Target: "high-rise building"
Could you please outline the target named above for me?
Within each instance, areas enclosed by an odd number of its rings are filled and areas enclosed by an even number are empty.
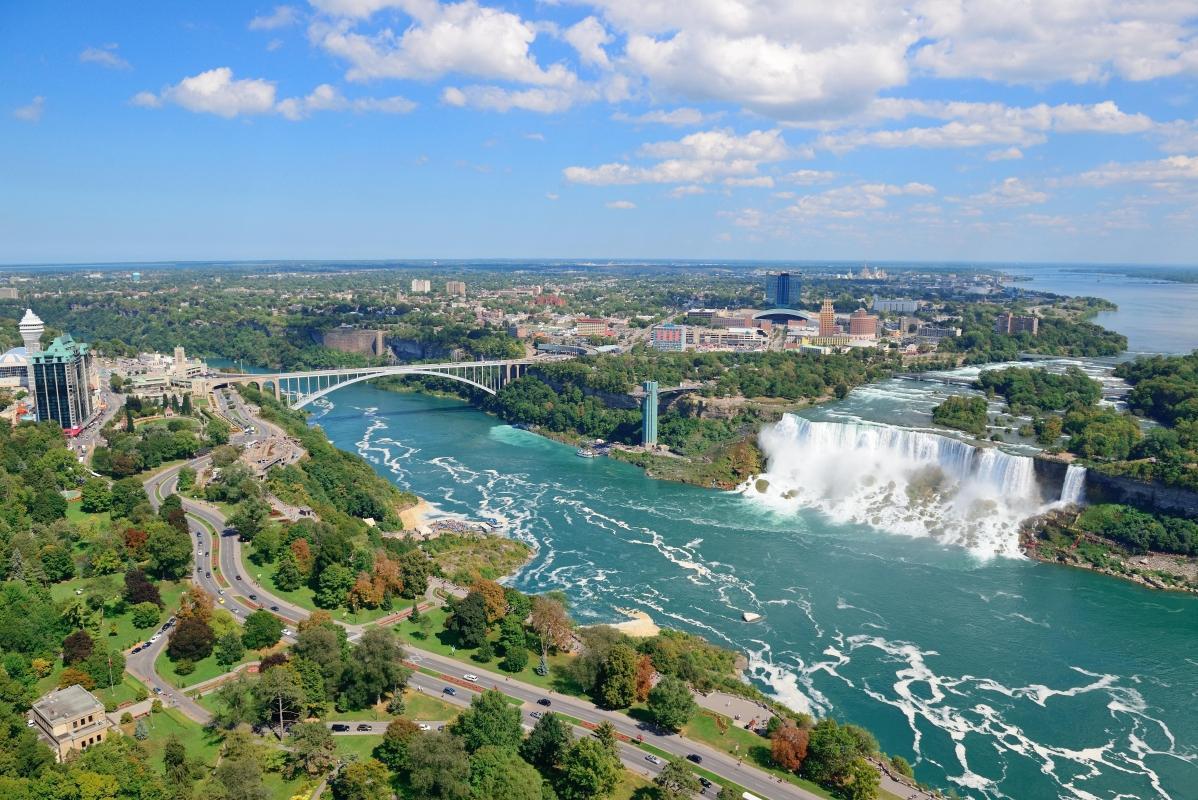
[[[831,299],[825,299],[822,304],[819,314],[819,335],[822,337],[834,336],[838,332],[836,324],[834,304]]]
[[[1034,336],[1038,334],[1038,318],[1030,315],[1017,315],[1009,313],[1001,313],[996,319],[994,329],[995,333],[1011,335],[1027,332]]]
[[[864,309],[858,309],[851,314],[849,322],[849,335],[857,337],[876,337],[878,328],[878,317],[867,313]]]
[[[654,326],[651,330],[651,344],[654,349],[666,351],[683,351],[687,349],[688,343],[688,331],[687,326],[670,323],[664,323]]]
[[[766,303],[772,307],[790,308],[796,306],[800,301],[800,285],[798,276],[787,272],[775,274],[770,274],[766,276],[765,289]]]
[[[411,293],[429,293],[431,290],[431,281],[427,279],[411,279]]]
[[[446,282],[445,287],[446,294],[453,296],[466,296],[466,284],[461,281],[455,281],[451,280]]]
[[[645,395],[642,404],[642,445],[649,447],[655,447],[657,442],[659,387],[657,381],[645,381],[642,385]]]
[[[32,377],[31,384],[38,420],[56,420],[65,429],[81,428],[91,418],[93,411],[91,388],[92,378],[92,356],[88,344],[76,343],[68,333],[54,339],[48,348],[29,356]]]

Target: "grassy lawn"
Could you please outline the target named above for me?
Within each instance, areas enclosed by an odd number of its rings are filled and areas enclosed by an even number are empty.
[[[241,552],[241,563],[243,574],[251,575],[272,594],[309,611],[314,611],[318,609],[313,599],[314,591],[305,585],[296,590],[286,591],[276,588],[274,581],[274,575],[278,566],[278,562],[260,565],[255,564],[248,559],[247,547],[243,545]],[[351,612],[343,608],[331,610],[334,619],[351,624],[365,624],[393,614],[410,604],[410,601],[401,600],[393,609],[363,609],[357,612]]]
[[[498,666],[502,658],[498,657],[486,662],[479,662],[470,656],[476,651],[456,649],[457,639],[456,635],[444,629],[443,624],[447,614],[443,608],[433,608],[421,613],[434,623],[427,638],[422,638],[418,627],[406,618],[392,628],[414,646],[460,661],[465,665],[484,668],[500,674],[511,674],[513,678],[532,685],[570,695],[581,696],[580,688],[566,673],[566,668],[572,657],[567,654],[551,654],[549,658],[550,673],[544,677],[535,671],[539,663],[539,654],[531,653],[526,668],[519,673],[506,673]],[[489,637],[493,643],[498,643],[498,629]]]
[[[218,664],[214,654],[195,663],[195,668],[193,672],[187,675],[179,675],[175,670],[175,662],[170,661],[165,648],[159,655],[155,662],[155,669],[158,674],[176,687],[185,688],[216,677],[230,671],[238,665],[251,661],[257,661],[260,657],[260,652],[255,650],[247,651],[241,660],[230,666],[225,666]]]
[[[168,708],[159,713],[151,714],[146,718],[150,733],[149,737],[143,744],[149,752],[151,761],[155,765],[160,764],[163,750],[168,737],[175,735],[185,747],[189,758],[198,758],[205,766],[214,767],[223,735],[206,731],[202,726],[188,718],[176,710]],[[126,732],[132,734],[133,725],[126,725],[130,729]]]
[[[383,740],[383,735],[374,735],[365,734],[361,735],[335,736],[338,753],[345,756],[352,756],[361,762],[373,757],[372,752]]]
[[[180,596],[187,585],[187,581],[162,581],[157,584],[165,607],[156,625],[149,628],[139,629],[133,626],[131,610],[119,616],[105,616],[101,633],[98,637],[92,632],[97,641],[97,645],[118,649],[123,651],[148,638],[156,628],[162,622],[178,607]],[[87,593],[91,579],[79,578],[52,585],[50,589],[52,598],[58,603],[74,597],[77,589]],[[123,587],[123,576],[112,576],[116,585]],[[114,623],[116,627],[114,636],[111,631]]]
[[[107,527],[111,522],[111,516],[109,512],[89,513],[82,510],[80,503],[74,502],[67,503],[66,519],[73,523],[83,525],[89,525],[101,527]]]
[[[620,774],[620,780],[609,800],[649,800],[655,796],[652,782],[628,769],[623,769]]]
[[[90,691],[100,700],[107,705],[112,704],[118,706],[123,703],[135,701],[139,688],[148,693],[147,689],[137,680],[129,674],[114,675],[114,680],[119,681],[110,689],[106,686],[98,687]],[[59,660],[51,673],[37,682],[36,689],[39,696],[57,688],[59,677],[64,668]]]

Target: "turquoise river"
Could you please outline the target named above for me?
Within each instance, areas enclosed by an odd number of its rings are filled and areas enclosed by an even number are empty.
[[[1198,798],[1198,597],[1157,592],[1083,571],[1032,562],[1017,555],[1014,527],[1020,518],[1056,500],[1061,487],[1038,486],[1017,451],[984,455],[928,429],[928,411],[940,395],[934,385],[890,381],[854,391],[845,400],[771,427],[761,435],[770,459],[769,473],[742,493],[712,491],[645,478],[640,470],[611,460],[577,458],[573,449],[506,425],[460,402],[357,385],[334,393],[313,414],[333,443],[367,457],[389,480],[432,501],[440,513],[490,519],[536,547],[536,557],[512,582],[524,591],[566,590],[583,622],[618,621],[621,609],[643,609],[660,624],[691,630],[749,655],[748,678],[792,706],[859,722],[875,732],[884,750],[910,758],[921,780],[975,798]],[[754,625],[740,621],[743,610],[765,615]],[[1130,332],[1141,350],[1151,331]]]

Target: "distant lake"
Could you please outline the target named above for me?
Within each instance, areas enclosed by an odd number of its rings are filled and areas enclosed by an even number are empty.
[[[1098,324],[1127,335],[1131,352],[1187,353],[1198,348],[1198,323],[1195,316],[1198,305],[1198,283],[1188,284],[1096,271],[1078,271],[1079,267],[1059,266],[1003,267],[1008,274],[1031,277],[1031,281],[1020,281],[1018,286],[1067,295],[1099,296],[1117,304],[1119,311],[1100,314],[1093,320]]]

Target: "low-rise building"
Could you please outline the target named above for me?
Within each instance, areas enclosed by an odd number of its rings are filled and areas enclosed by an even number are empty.
[[[996,319],[994,329],[995,333],[1013,335],[1026,332],[1034,336],[1038,334],[1038,318],[1031,315],[1017,315],[1009,313],[1001,313]]]
[[[768,335],[759,328],[715,328],[707,329],[699,328],[695,332],[699,344],[707,347],[741,349],[763,347],[768,343]]]
[[[92,694],[78,684],[53,691],[41,698],[33,704],[29,717],[40,738],[54,750],[58,761],[63,761],[72,751],[82,751],[104,740],[110,732],[112,724],[106,715],[103,704]]]
[[[590,336],[594,335],[603,336],[610,335],[610,330],[608,321],[600,318],[580,317],[575,320],[575,330],[578,336]]]
[[[931,342],[938,342],[942,339],[955,338],[961,336],[961,329],[956,327],[941,326],[937,325],[924,324],[919,326],[916,332],[916,336],[920,341]]]
[[[878,317],[867,313],[864,309],[859,309],[850,314],[849,325],[849,335],[855,337],[876,338],[878,331]]]

